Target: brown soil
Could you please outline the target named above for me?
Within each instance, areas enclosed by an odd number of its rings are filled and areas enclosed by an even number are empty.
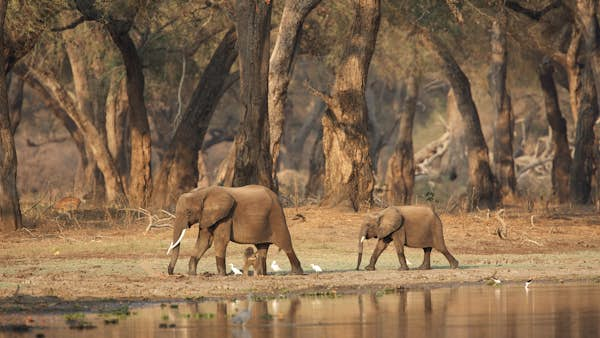
[[[259,277],[217,276],[213,249],[209,250],[199,264],[199,276],[186,275],[188,260],[196,233],[195,228],[185,236],[175,276],[167,276],[166,271],[169,258],[165,253],[171,238],[171,229],[154,229],[145,234],[146,221],[128,222],[122,218],[100,222],[85,218],[85,212],[79,213],[71,219],[63,215],[46,216],[44,225],[32,230],[0,235],[0,311],[6,312],[80,307],[89,302],[99,304],[107,300],[137,300],[150,301],[210,297],[238,297],[250,293],[275,295],[292,293],[339,292],[481,282],[493,275],[507,282],[521,282],[530,278],[538,280],[600,280],[600,215],[592,209],[563,209],[528,212],[517,209],[507,209],[499,219],[495,213],[482,212],[456,215],[442,215],[447,246],[460,262],[460,269],[450,269],[444,257],[434,251],[432,258],[433,269],[428,271],[399,271],[395,251],[391,246],[382,255],[375,271],[355,271],[358,230],[363,213],[348,213],[313,207],[287,208],[286,213],[296,252],[305,269],[305,275],[288,275],[284,273]],[[227,262],[242,266],[242,252],[248,246],[231,243],[228,249]],[[274,247],[269,250],[268,263],[275,259],[286,273],[290,267],[285,254]],[[423,250],[407,248],[407,257],[415,267],[420,264]],[[366,265],[375,242],[366,241],[362,266]],[[310,270],[310,263],[320,264],[324,272],[317,275]],[[507,237],[501,240],[497,230],[504,222]],[[305,221],[295,216],[304,215]]]

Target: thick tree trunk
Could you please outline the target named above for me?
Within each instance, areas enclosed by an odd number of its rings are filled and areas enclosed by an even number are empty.
[[[590,203],[591,183],[595,168],[594,133],[594,124],[598,116],[598,110],[597,93],[590,54],[586,53],[584,42],[580,31],[576,26],[573,31],[567,54],[567,71],[569,82],[570,103],[576,126],[575,147],[569,180],[570,200],[575,203],[581,204]]]
[[[355,210],[372,205],[373,199],[374,178],[367,137],[368,112],[365,96],[367,74],[374,49],[380,20],[380,0],[355,0],[353,10],[354,16],[350,31],[350,35],[346,40],[342,56],[338,67],[331,97],[320,94],[329,107],[323,119],[323,146],[325,157],[324,196],[322,205],[326,207],[334,207],[351,208]]]
[[[388,161],[388,167],[386,172],[387,194],[387,201],[389,205],[407,205],[411,204],[413,193],[415,171],[413,141],[412,137],[413,129],[413,124],[418,96],[419,86],[419,79],[417,75],[411,74],[407,81],[407,94],[404,109],[400,112],[399,132],[394,152]]]
[[[122,56],[126,71],[126,82],[128,99],[130,110],[130,115],[129,124],[130,128],[131,158],[128,195],[130,202],[133,206],[145,207],[148,203],[150,198],[152,186],[151,171],[151,137],[144,97],[144,76],[141,61],[134,43],[129,34],[129,29],[124,29],[115,23],[108,23],[107,27],[113,41],[118,48]]]
[[[462,118],[458,109],[454,93],[451,88],[447,95],[446,110],[449,136],[448,149],[441,162],[441,172],[445,175],[452,181],[459,179],[460,182],[466,182],[466,178],[468,175],[467,149],[465,143],[465,132],[466,132]]]
[[[106,118],[106,134],[107,144],[112,157],[123,180],[127,176],[129,165],[128,166],[130,156],[127,148],[128,138],[127,125],[129,106],[127,95],[126,81],[121,78],[121,74],[115,72],[111,77],[105,106]]]
[[[300,37],[302,26],[306,17],[310,12],[322,0],[286,0],[280,22],[278,35],[269,63],[269,87],[268,104],[270,136],[270,150],[273,162],[273,179],[276,185],[279,159],[279,150],[283,132],[284,120],[284,108],[287,97],[287,91],[293,69],[295,54]]]
[[[468,187],[469,209],[471,210],[477,207],[494,209],[497,203],[497,192],[495,180],[490,167],[488,148],[483,135],[477,109],[472,97],[469,80],[455,60],[449,50],[439,39],[424,31],[421,35],[424,45],[437,55],[441,62],[442,69],[452,88],[457,100],[457,105],[468,133],[464,136],[468,151],[469,177]]]
[[[591,182],[595,172],[595,154],[594,145],[595,141],[594,130],[594,125],[598,116],[598,104],[595,83],[591,67],[585,65],[581,71],[580,81],[582,82],[577,87],[576,95],[577,99],[577,104],[579,108],[575,141],[575,149],[571,168],[569,184],[571,200],[576,203],[582,204],[590,202]]]
[[[260,184],[272,189],[277,190],[272,177],[272,159],[270,153],[270,143],[267,99],[268,95],[268,83],[270,40],[270,30],[272,1],[259,1],[235,0],[235,22],[238,39],[240,78],[240,95],[242,107],[240,126],[234,142],[236,152],[232,186],[241,186],[251,184]]]
[[[78,111],[76,106],[71,97],[58,82],[48,75],[32,68],[27,68],[27,74],[46,88],[45,89],[69,116],[73,120],[84,136],[87,147],[92,154],[104,178],[106,189],[107,202],[110,204],[123,205],[127,205],[127,200],[120,177],[103,137],[88,116]]]
[[[17,160],[13,133],[11,127],[6,76],[7,62],[5,54],[4,26],[8,0],[0,0],[0,64],[3,68],[0,72],[0,232],[7,232],[19,229],[22,225],[22,218],[20,208],[16,181],[17,167]]]
[[[559,100],[553,77],[554,70],[549,59],[544,59],[539,68],[539,79],[544,98],[547,119],[552,131],[552,139],[554,147],[554,153],[552,171],[551,177],[552,181],[553,193],[561,204],[568,202],[569,196],[569,175],[571,164],[571,158],[567,136],[567,124],[560,111]]]
[[[516,186],[516,181],[513,154],[513,139],[514,121],[510,96],[506,87],[507,61],[506,36],[507,16],[501,9],[501,12],[496,20],[492,23],[491,36],[491,58],[490,71],[488,76],[490,97],[491,96],[495,111],[494,136],[494,169],[497,180],[500,197],[503,202],[510,202],[514,201]]]
[[[216,107],[223,93],[223,89],[231,67],[237,57],[236,42],[236,34],[234,29],[230,29],[226,34],[218,47],[213,54],[212,58],[201,77],[189,103],[175,131],[174,136],[164,156],[157,179],[155,183],[153,202],[156,206],[163,207],[171,206],[182,193],[190,190],[197,186],[199,177],[198,166],[192,165],[199,162],[198,154],[201,149],[203,140]]]

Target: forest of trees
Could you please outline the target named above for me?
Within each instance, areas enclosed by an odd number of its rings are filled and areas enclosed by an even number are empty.
[[[600,83],[600,33],[598,0],[218,0],[0,0],[0,62],[4,68],[0,81],[0,231],[12,231],[23,226],[23,197],[53,189],[64,196],[75,195],[93,204],[115,207],[171,209],[180,193],[208,184],[235,186],[261,184],[279,192],[284,199],[316,199],[321,206],[362,210],[377,204],[413,204],[419,177],[432,192],[436,184],[462,188],[447,199],[464,200],[465,211],[514,204],[525,198],[539,198],[546,176],[550,199],[557,203],[590,204],[600,201],[600,131],[597,88]],[[48,166],[54,161],[60,170],[45,177],[28,166]]]

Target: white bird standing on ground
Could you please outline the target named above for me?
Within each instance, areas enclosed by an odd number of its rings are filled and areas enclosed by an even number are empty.
[[[320,266],[316,265],[311,263],[311,265],[310,263],[312,269],[318,274],[318,273],[322,272],[322,270]]]
[[[234,275],[242,275],[242,272],[232,264],[230,264],[231,270],[232,271]]]
[[[248,294],[247,299],[248,304],[246,309],[238,312],[231,320],[233,324],[241,324],[244,328],[245,330],[245,325],[247,321],[251,318],[252,307],[251,300],[251,294]]]
[[[526,281],[525,284],[525,289],[528,290],[529,286],[532,282],[534,280],[530,279]]]
[[[281,271],[281,269],[278,264],[277,264],[275,260],[273,260],[271,264],[271,268],[273,272],[277,272]]]

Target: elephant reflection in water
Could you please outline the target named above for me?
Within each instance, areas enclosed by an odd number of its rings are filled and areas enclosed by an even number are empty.
[[[380,303],[380,296],[376,293],[362,294],[358,296],[359,314],[360,321],[363,329],[363,336],[368,337],[372,332],[372,328],[368,323],[374,320],[377,332],[385,332],[391,329],[397,337],[430,337],[445,336],[440,330],[444,330],[447,326],[448,313],[447,311],[450,306],[458,300],[457,293],[457,289],[453,288],[443,297],[433,297],[437,301],[432,301],[432,289],[412,290],[400,290],[395,294],[388,296],[397,298],[397,312],[390,309]],[[393,320],[389,320],[389,315],[393,316]],[[395,327],[390,327],[390,325],[398,325]]]

